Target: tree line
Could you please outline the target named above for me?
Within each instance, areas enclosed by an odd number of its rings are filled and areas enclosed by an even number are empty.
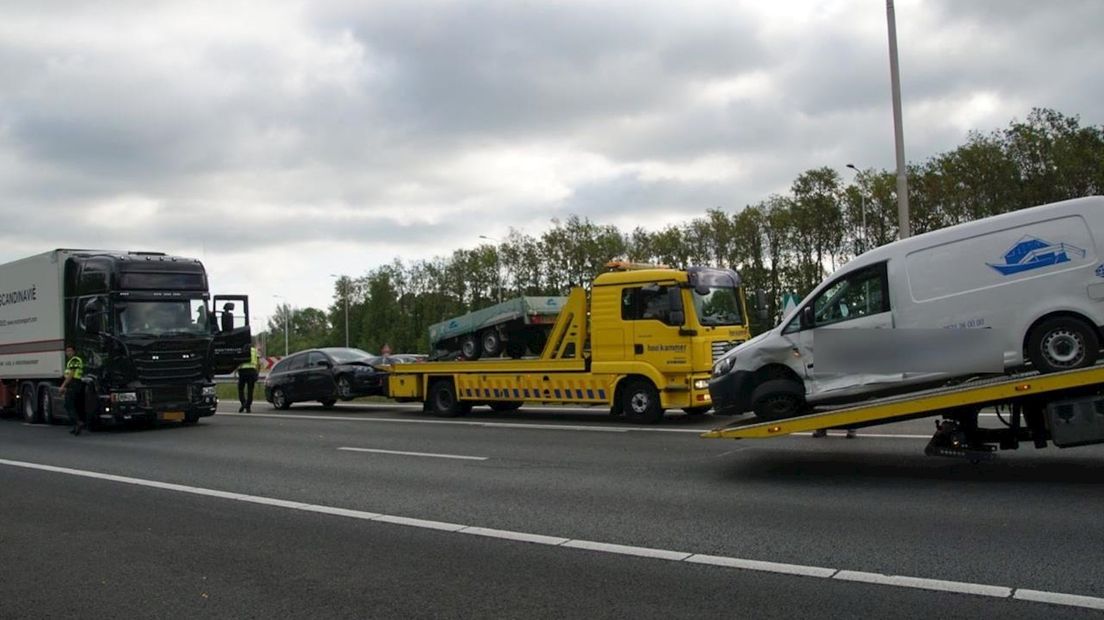
[[[864,251],[897,239],[896,171],[857,168],[846,182],[837,170],[827,166],[804,171],[794,180],[787,195],[775,195],[733,212],[716,206],[688,222],[653,231],[638,227],[628,232],[575,216],[551,221],[551,226],[536,237],[513,229],[502,241],[454,251],[451,255],[406,263],[398,259],[355,277],[344,277],[336,281],[333,302],[327,309],[279,307],[264,336],[269,354],[282,354],[285,322],[291,351],[318,346],[344,345],[347,307],[350,345],[377,353],[386,342],[396,352],[428,352],[428,325],[517,295],[565,295],[572,285],[586,285],[613,259],[658,263],[680,268],[695,265],[729,267],[739,271],[748,291],[761,291],[768,316],[776,317],[785,292],[803,296],[833,270]],[[1007,128],[987,133],[971,132],[963,145],[908,168],[910,220],[913,235],[996,214],[1060,200],[1104,193],[1104,126],[1082,126],[1079,119],[1048,109],[1034,109],[1024,121],[1012,121]],[[770,326],[752,316],[754,333]]]

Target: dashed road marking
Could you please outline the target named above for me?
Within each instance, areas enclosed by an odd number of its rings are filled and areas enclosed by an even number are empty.
[[[341,451],[345,451],[394,455],[413,456],[435,458],[462,460],[485,461],[489,459],[487,457],[458,455],[435,453],[428,453],[365,448],[349,447],[338,447],[337,449]]]
[[[467,534],[602,553],[708,565],[719,567],[870,584],[891,587],[920,589],[1034,602],[1060,606],[1104,610],[1104,598],[1081,595],[993,585],[847,570],[835,568],[779,563],[741,558],[696,554],[689,552],[563,538],[531,533],[485,528],[460,524],[340,508],[130,477],[28,462],[0,459],[0,465],[50,472],[197,495],[276,507],[447,532]]]

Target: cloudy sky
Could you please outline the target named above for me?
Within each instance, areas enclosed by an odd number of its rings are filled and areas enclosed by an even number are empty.
[[[604,224],[657,228],[701,215],[710,206],[736,210],[786,189],[803,170],[828,164],[850,179],[844,164],[892,170],[894,163],[885,9],[883,0],[768,1],[530,0],[164,1],[6,0],[0,7],[0,240],[0,263],[60,246],[158,250],[204,258],[216,291],[250,293],[255,318],[270,315],[281,294],[296,307],[330,304],[334,273],[358,275],[397,256],[409,260],[442,255],[518,229],[536,236],[556,217],[577,214]],[[1104,123],[1104,3],[1099,0],[937,0],[896,2],[908,160],[920,161],[962,143],[969,129],[995,130],[1041,106],[1080,116],[1083,124]]]

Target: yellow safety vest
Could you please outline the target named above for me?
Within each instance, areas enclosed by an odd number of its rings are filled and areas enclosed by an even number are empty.
[[[81,379],[83,375],[84,365],[83,361],[80,357],[75,355],[67,361],[65,368],[65,375],[74,379]]]
[[[255,347],[251,347],[250,352],[250,361],[242,364],[239,367],[239,369],[251,369],[256,370],[259,366],[259,356],[258,351]]]

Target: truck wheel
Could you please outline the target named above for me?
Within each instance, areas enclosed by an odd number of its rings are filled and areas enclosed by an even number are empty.
[[[50,386],[44,385],[39,386],[39,416],[42,422],[48,425],[53,424],[53,399],[51,395]]]
[[[292,403],[282,388],[275,388],[272,393],[272,403],[276,409],[285,410],[289,409]]]
[[[652,424],[660,422],[663,418],[664,412],[660,405],[659,395],[655,387],[648,380],[636,379],[627,384],[622,392],[622,408],[626,416],[630,421],[647,423]]]
[[[454,417],[466,414],[471,408],[470,403],[464,403],[459,400],[451,380],[436,380],[430,387],[427,402],[432,413],[440,417]]]
[[[478,359],[482,353],[480,343],[473,334],[469,334],[464,336],[461,342],[461,353],[463,358],[469,360],[474,360]]]
[[[1036,370],[1042,373],[1048,373],[1090,366],[1096,362],[1100,346],[1095,330],[1078,319],[1066,317],[1056,317],[1046,320],[1035,328],[1031,333],[1028,345],[1028,356]]]
[[[21,407],[21,411],[24,422],[31,424],[35,423],[39,420],[38,409],[37,395],[33,384],[28,382],[22,384],[20,389]]]
[[[493,327],[482,332],[481,337],[481,346],[483,354],[488,357],[497,357],[501,355],[502,351],[502,340],[498,330]]]
[[[791,379],[774,379],[765,382],[756,387],[752,394],[752,409],[758,418],[766,421],[777,420],[794,417],[801,414],[805,407],[804,390],[802,385]]]
[[[515,411],[521,408],[522,404],[522,401],[501,401],[497,402],[492,402],[488,404],[491,410],[497,412],[508,412]]]
[[[687,414],[691,416],[699,416],[703,415],[708,412],[711,408],[711,406],[699,406],[693,407],[683,408],[683,411]]]

